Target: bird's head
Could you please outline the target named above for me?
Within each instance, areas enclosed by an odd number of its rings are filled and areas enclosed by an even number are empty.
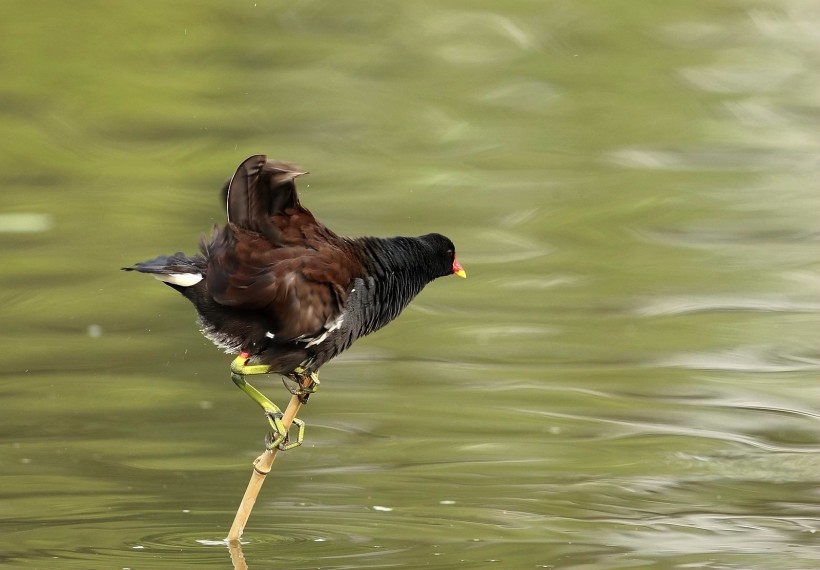
[[[462,278],[466,278],[466,272],[456,257],[455,247],[453,243],[450,239],[443,235],[434,233],[422,237],[432,248],[434,253],[435,265],[438,270],[438,276],[455,275]]]

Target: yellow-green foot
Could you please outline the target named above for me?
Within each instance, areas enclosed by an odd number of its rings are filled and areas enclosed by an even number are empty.
[[[285,432],[283,436],[280,436],[275,430],[267,435],[265,441],[266,449],[271,450],[277,448],[282,451],[286,451],[298,447],[303,443],[304,437],[305,425],[303,421],[295,417],[292,421],[292,427],[294,424],[297,428],[296,439],[295,441],[290,441],[290,437],[288,432]]]
[[[318,372],[313,372],[309,374],[305,374],[302,368],[296,368],[294,372],[287,376],[283,376],[283,384],[290,393],[298,397],[302,404],[307,404],[309,396],[317,391],[320,384],[318,376]]]
[[[266,437],[266,446],[268,450],[277,449],[285,451],[299,446],[303,443],[305,426],[304,422],[296,418],[292,420],[297,429],[295,442],[290,440],[289,434],[282,421],[283,413],[278,407],[245,379],[247,375],[270,374],[270,369],[269,365],[248,364],[249,355],[243,352],[231,362],[231,378],[234,383],[263,409],[267,420],[272,430]],[[290,392],[298,397],[301,403],[306,403],[309,395],[315,391],[318,384],[318,376],[316,372],[309,375],[300,374],[300,370],[290,376],[287,380],[296,383],[298,387],[292,388],[286,381],[285,386]]]

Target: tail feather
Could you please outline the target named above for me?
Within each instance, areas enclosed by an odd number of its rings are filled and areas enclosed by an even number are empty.
[[[281,241],[279,231],[269,218],[289,208],[303,209],[299,203],[294,179],[306,173],[294,165],[284,162],[269,160],[263,155],[254,155],[245,160],[237,169],[228,186],[227,195],[227,207],[228,221],[233,225],[265,235],[274,245]]]
[[[161,256],[151,260],[140,262],[129,267],[122,267],[126,271],[136,271],[149,274],[177,289],[194,286],[204,278],[206,266],[205,258],[199,256],[191,258],[180,252],[168,256]]]

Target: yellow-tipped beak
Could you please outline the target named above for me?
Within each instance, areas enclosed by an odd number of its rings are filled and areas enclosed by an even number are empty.
[[[467,276],[466,272],[459,262],[456,260],[454,260],[453,265],[453,274],[457,276],[462,278],[466,278]]]

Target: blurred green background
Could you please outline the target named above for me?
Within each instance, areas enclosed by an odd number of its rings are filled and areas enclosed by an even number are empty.
[[[165,252],[195,251],[198,236],[225,219],[217,191],[241,160],[256,152],[295,162],[312,173],[300,180],[303,203],[336,232],[351,235],[417,235],[436,230],[453,238],[470,278],[437,280],[393,325],[366,339],[323,369],[321,390],[300,415],[308,424],[306,445],[279,458],[246,529],[244,553],[249,568],[780,568],[820,566],[818,543],[820,253],[820,4],[812,0],[571,1],[187,2],[27,2],[5,1],[0,26],[0,410],[0,566],[11,568],[160,568],[231,567],[224,539],[266,431],[262,414],[228,379],[229,358],[198,335],[193,308],[170,288],[118,268]],[[263,389],[283,405],[289,396],[274,378]]]

